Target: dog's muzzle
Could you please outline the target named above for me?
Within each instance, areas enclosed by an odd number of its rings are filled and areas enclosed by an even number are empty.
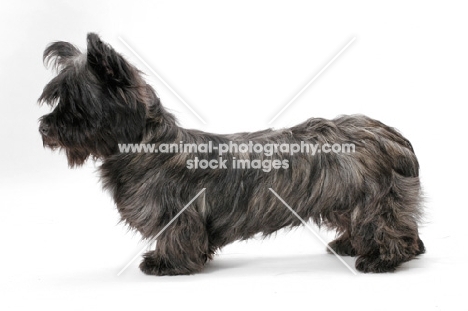
[[[39,133],[41,134],[43,142],[43,146],[46,147],[53,149],[59,146],[57,140],[53,137],[50,125],[46,123],[43,121],[41,121],[39,127]]]

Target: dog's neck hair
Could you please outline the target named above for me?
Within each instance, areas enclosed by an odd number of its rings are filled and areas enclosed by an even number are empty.
[[[156,94],[154,90],[151,86],[147,85],[147,109],[148,107],[145,131],[143,134],[143,138],[142,141],[154,140],[158,141],[169,140],[178,136],[181,129],[177,124],[177,121],[174,115],[166,110],[162,104],[159,98]]]

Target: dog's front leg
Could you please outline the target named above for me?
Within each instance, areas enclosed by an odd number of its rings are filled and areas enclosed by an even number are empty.
[[[189,209],[185,211],[159,235],[156,245],[156,249],[148,252],[143,256],[144,258],[140,265],[140,269],[146,274],[153,275],[184,275],[199,272],[203,268],[205,263],[210,257],[208,243],[208,236],[206,228],[199,214],[193,209]]]

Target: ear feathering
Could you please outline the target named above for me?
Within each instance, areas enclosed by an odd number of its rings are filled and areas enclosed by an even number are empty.
[[[72,59],[80,55],[81,53],[79,49],[69,42],[58,41],[49,45],[45,50],[43,54],[43,60],[44,64],[47,68],[51,67],[57,71],[59,71]]]

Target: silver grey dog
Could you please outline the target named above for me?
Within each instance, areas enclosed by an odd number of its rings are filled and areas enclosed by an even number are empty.
[[[340,236],[328,245],[339,255],[357,256],[356,269],[363,272],[389,272],[426,251],[417,232],[422,209],[418,162],[410,142],[395,129],[364,116],[343,116],[332,120],[310,119],[292,128],[226,135],[220,135],[179,127],[173,115],[165,110],[152,87],[145,82],[141,73],[110,46],[102,42],[96,34],[90,33],[87,38],[87,52],[83,53],[68,42],[54,42],[44,52],[44,62],[55,64],[58,75],[46,85],[39,101],[54,107],[53,111],[40,119],[40,132],[45,146],[64,150],[71,167],[82,165],[89,157],[102,160],[100,170],[104,186],[111,193],[124,222],[148,239],[153,238],[205,187],[205,199],[195,201],[159,235],[156,249],[145,254],[140,267],[143,273],[157,275],[179,275],[199,272],[220,248],[234,241],[247,239],[258,233],[268,235],[282,228],[297,226],[302,223],[268,189],[273,188],[301,218],[336,230]],[[121,153],[118,144],[178,144],[182,141],[188,144],[266,143],[279,144],[355,144],[355,153],[275,153],[271,156],[252,152],[229,151],[222,156],[229,163],[238,159],[253,161],[277,160],[288,165],[279,169],[265,170],[245,167],[241,168],[203,169],[188,168],[187,161],[219,159],[219,152],[175,153]]]

